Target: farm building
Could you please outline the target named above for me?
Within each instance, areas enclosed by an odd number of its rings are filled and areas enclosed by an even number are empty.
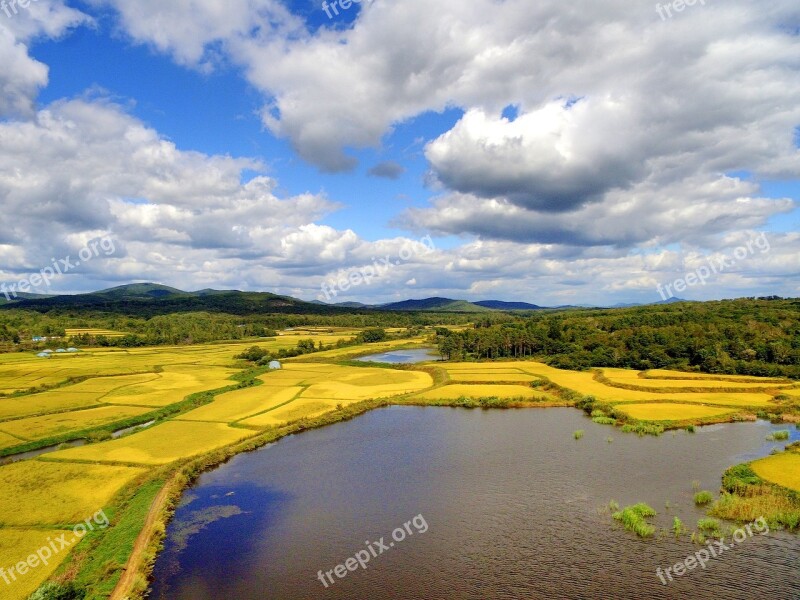
[[[50,353],[44,352],[42,352],[37,354],[37,357],[42,358],[50,358]]]
[[[269,364],[269,369],[274,370],[279,370],[283,367],[279,361],[271,361]]]

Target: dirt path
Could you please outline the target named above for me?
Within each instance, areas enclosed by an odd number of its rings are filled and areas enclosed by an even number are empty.
[[[131,554],[119,581],[108,600],[127,600],[130,593],[144,553],[150,540],[153,525],[163,508],[173,481],[169,480],[163,487],[154,499],[148,513],[142,530],[136,540]]]

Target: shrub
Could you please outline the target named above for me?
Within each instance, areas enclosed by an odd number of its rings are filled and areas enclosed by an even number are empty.
[[[30,596],[28,600],[84,600],[86,591],[77,587],[74,583],[70,582],[65,584],[51,583],[46,583]]]
[[[585,432],[582,430],[576,430],[573,435],[575,440],[579,440],[583,438]]]

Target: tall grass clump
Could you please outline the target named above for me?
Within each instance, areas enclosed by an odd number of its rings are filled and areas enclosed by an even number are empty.
[[[698,491],[694,496],[694,502],[696,506],[705,506],[711,503],[714,499],[713,494],[708,491]]]
[[[776,431],[767,437],[767,441],[785,441],[789,440],[790,436],[790,432],[787,430],[782,430],[780,431]]]
[[[616,512],[612,515],[614,519],[622,523],[626,530],[630,531],[643,538],[648,538],[653,536],[656,530],[654,526],[648,523],[646,519],[656,516],[656,511],[651,507],[643,502],[623,508],[621,511]]]
[[[573,436],[575,440],[579,440],[583,438],[585,433],[584,430],[578,430],[573,433]]]
[[[679,517],[675,516],[673,522],[672,531],[677,539],[681,534],[685,532],[685,528],[683,523]]]

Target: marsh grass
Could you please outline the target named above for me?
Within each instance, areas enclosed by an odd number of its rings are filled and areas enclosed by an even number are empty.
[[[698,491],[694,496],[694,502],[696,506],[705,506],[713,502],[714,498],[713,494],[709,491]]]
[[[783,430],[779,431],[774,432],[766,438],[769,441],[785,441],[789,440],[790,436],[790,432],[787,430]]]
[[[583,438],[585,434],[584,430],[578,430],[573,433],[573,436],[575,440],[579,440]]]
[[[641,538],[647,538],[652,537],[657,529],[646,520],[657,515],[656,511],[651,507],[644,503],[639,503],[625,508],[615,513],[611,516],[616,520],[622,523],[626,530],[634,533]]]

